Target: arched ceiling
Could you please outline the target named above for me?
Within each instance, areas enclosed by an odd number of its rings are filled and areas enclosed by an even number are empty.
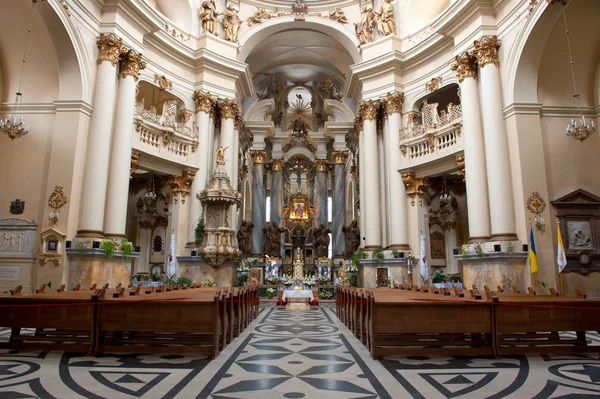
[[[317,31],[305,29],[299,30],[293,29],[279,32],[270,36],[255,47],[246,61],[254,73],[262,72],[275,74],[280,81],[295,82],[315,82],[323,80],[325,76],[341,75],[346,73],[349,67],[353,62],[352,58],[341,44],[329,36]]]
[[[445,10],[453,2],[450,0],[429,0],[425,1],[421,0],[406,0],[404,7],[398,6],[400,7],[401,21],[400,28],[403,35],[408,34],[412,34],[423,28]]]

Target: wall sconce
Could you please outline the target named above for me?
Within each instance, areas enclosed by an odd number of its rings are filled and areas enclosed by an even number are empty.
[[[49,215],[49,220],[50,224],[54,224],[58,223],[60,213],[58,212],[62,207],[68,203],[68,197],[64,194],[62,186],[55,186],[55,190],[51,194],[48,200],[48,206],[53,209]]]
[[[534,214],[534,223],[537,230],[543,233],[546,229],[545,221],[542,214],[546,208],[546,204],[544,200],[537,191],[533,191],[527,200],[527,208],[530,213]]]

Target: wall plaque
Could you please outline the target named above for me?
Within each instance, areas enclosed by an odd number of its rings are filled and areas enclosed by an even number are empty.
[[[20,267],[18,266],[0,266],[0,280],[11,281],[16,281],[19,279],[19,275]]]

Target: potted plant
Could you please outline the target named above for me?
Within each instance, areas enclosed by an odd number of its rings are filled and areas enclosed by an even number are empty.
[[[197,220],[195,230],[195,243],[197,246],[201,246],[203,241],[203,239],[205,232],[205,228],[206,228],[204,215],[201,215]]]
[[[446,283],[447,279],[447,276],[442,273],[444,272],[440,271],[437,271],[434,276],[432,280],[432,283],[435,284],[441,284]]]
[[[114,241],[110,240],[103,240],[100,245],[100,246],[104,251],[105,256],[109,259],[109,260],[113,258],[115,250],[115,245]]]
[[[384,257],[384,253],[382,249],[381,248],[377,248],[373,253],[372,256],[373,262],[375,265],[379,265],[383,263]]]
[[[134,248],[133,244],[125,239],[120,240],[120,249],[125,257],[129,257],[133,254]]]
[[[395,250],[390,251],[392,252],[392,256],[395,258],[399,258],[400,253],[398,252],[400,251],[398,251],[394,249]]]
[[[276,291],[274,288],[268,288],[266,292],[267,294],[267,298],[272,300],[275,295]]]

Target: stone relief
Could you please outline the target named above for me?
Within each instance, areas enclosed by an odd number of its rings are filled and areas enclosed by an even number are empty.
[[[569,249],[593,249],[593,244],[591,238],[591,234],[589,222],[583,221],[568,221],[567,223],[569,234]]]
[[[24,232],[5,232],[0,233],[0,252],[24,252],[24,244],[25,236]]]

